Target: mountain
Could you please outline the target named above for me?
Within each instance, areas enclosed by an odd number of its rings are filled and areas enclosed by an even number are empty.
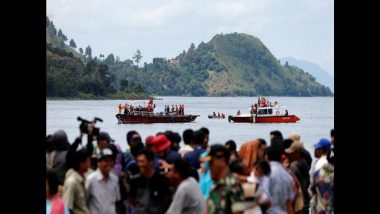
[[[85,54],[79,53],[75,50],[76,46],[73,39],[70,40],[70,47],[64,42],[69,41],[60,28],[57,32],[55,24],[47,18],[46,22],[46,96],[49,98],[80,98],[85,99],[124,98],[148,98],[148,95],[140,84],[132,82],[134,84],[126,85],[122,87],[116,88],[115,78],[111,73],[107,65],[101,60],[96,57],[91,56],[92,51],[90,45],[86,49]]]
[[[146,64],[141,68],[137,68],[131,60],[117,63],[109,64],[111,73],[121,80],[135,81],[141,83],[148,92],[157,95],[213,96],[332,96],[332,92],[326,87],[315,81],[315,78],[298,67],[289,65],[281,65],[279,61],[275,58],[264,44],[257,38],[251,35],[240,33],[233,33],[229,34],[217,34],[207,43],[201,42],[197,47],[192,43],[189,49],[184,51],[173,59],[159,58],[154,58],[152,63]]]
[[[287,61],[290,65],[293,65],[299,67],[304,70],[304,71],[309,73],[315,77],[317,82],[329,87],[333,92],[334,90],[334,77],[332,76],[326,71],[318,65],[309,61],[303,60],[298,60],[292,57],[287,57],[280,59],[283,64]]]

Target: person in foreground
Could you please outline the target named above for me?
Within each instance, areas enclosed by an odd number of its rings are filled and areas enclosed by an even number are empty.
[[[169,208],[166,214],[184,214],[201,213],[205,213],[205,204],[197,182],[194,178],[190,176],[190,167],[188,163],[181,159],[179,159],[174,161],[167,176],[170,180],[173,185],[176,189],[173,200],[171,203]]]
[[[210,152],[208,154],[209,161],[211,172],[211,177],[215,182],[209,197],[207,201],[208,211],[209,214],[225,213],[229,213],[238,214],[243,213],[245,208],[244,201],[244,195],[242,187],[240,182],[230,174],[228,167],[229,157],[230,155],[227,149],[223,145],[217,144],[211,146]]]

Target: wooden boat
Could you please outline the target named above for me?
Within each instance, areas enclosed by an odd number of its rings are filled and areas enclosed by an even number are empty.
[[[145,111],[133,111],[126,114],[116,114],[116,118],[118,119],[118,123],[120,124],[147,123],[181,123],[192,122],[200,115],[178,115],[174,113],[164,114],[160,113],[156,113]]]

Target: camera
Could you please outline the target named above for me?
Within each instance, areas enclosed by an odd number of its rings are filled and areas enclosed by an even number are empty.
[[[88,128],[87,128],[90,123],[91,125],[91,123],[95,125],[96,121],[103,122],[103,120],[97,117],[95,117],[93,121],[89,121],[78,116],[77,119],[77,120],[82,122],[81,123],[79,126],[80,131],[83,133],[89,134],[88,133]],[[92,134],[96,136],[100,135],[99,134],[100,129],[94,126],[93,129],[93,130]]]

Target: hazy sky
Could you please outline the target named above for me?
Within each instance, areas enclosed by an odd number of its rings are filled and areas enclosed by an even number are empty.
[[[276,58],[291,56],[303,60],[307,60],[318,64],[332,75],[334,70],[334,0],[329,0],[47,0],[47,14],[59,30],[59,27],[69,39],[73,38],[78,46],[84,49],[88,45],[92,47],[93,56],[97,56],[101,53],[107,55],[111,53],[123,60],[131,59],[136,50],[140,49],[143,57],[142,62],[151,62],[153,57],[162,57],[171,58],[176,56],[184,50],[188,50],[192,42],[197,46],[201,41],[208,42],[216,34],[222,33],[226,34],[235,32],[251,34],[259,38],[269,49]]]

